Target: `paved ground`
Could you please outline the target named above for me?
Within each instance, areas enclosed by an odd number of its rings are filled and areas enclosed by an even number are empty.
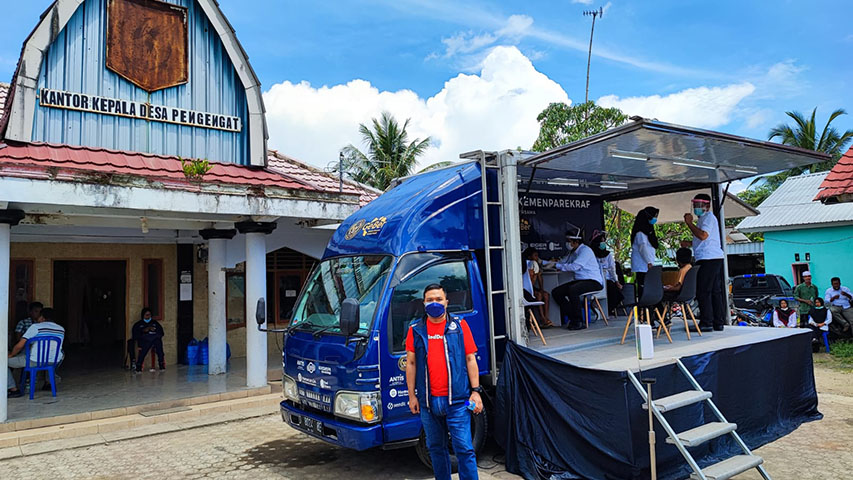
[[[413,450],[354,452],[336,448],[310,438],[284,426],[277,414],[252,419],[96,446],[12,459],[0,462],[1,472],[25,472],[28,479],[105,478],[178,478],[327,479],[352,480],[382,478],[397,479],[429,479],[432,475],[420,463]],[[805,424],[791,434],[758,450],[765,459],[768,470],[775,479],[817,480],[850,478],[853,466],[853,374],[817,363],[816,374],[823,420]],[[519,478],[504,471],[494,446],[480,458],[481,476],[483,480]],[[820,451],[820,457],[804,456],[803,451]],[[759,479],[759,475],[750,473],[738,478]]]

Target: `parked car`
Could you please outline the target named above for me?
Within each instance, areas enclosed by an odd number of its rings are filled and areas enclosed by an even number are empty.
[[[734,305],[738,308],[755,308],[755,301],[760,298],[769,295],[768,301],[773,307],[778,306],[779,300],[783,299],[787,300],[791,308],[796,308],[798,305],[794,297],[792,288],[785,278],[779,275],[773,274],[748,274],[736,276],[731,278],[731,294]]]

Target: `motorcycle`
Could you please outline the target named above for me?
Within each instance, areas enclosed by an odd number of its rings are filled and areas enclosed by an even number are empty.
[[[772,318],[774,307],[770,300],[773,295],[765,295],[756,299],[748,298],[744,300],[749,306],[748,308],[740,308],[733,305],[731,324],[736,325],[746,324],[746,326],[751,326],[772,327]]]

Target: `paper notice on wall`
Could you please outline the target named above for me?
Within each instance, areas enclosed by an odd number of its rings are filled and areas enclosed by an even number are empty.
[[[285,297],[296,297],[297,295],[297,291],[295,290],[286,290],[285,293]]]
[[[192,301],[192,283],[181,283],[179,293],[179,301]]]

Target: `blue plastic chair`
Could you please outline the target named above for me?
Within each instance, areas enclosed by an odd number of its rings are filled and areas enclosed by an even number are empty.
[[[30,387],[29,398],[34,399],[36,376],[37,372],[44,371],[48,373],[50,380],[52,396],[56,398],[56,393],[55,370],[60,360],[62,339],[57,336],[46,335],[44,336],[36,336],[26,341],[25,350],[26,365],[22,373],[21,380],[23,386],[24,375],[29,372]],[[32,347],[36,350],[35,361],[31,360],[31,351]],[[55,350],[51,348],[53,343],[56,343]],[[51,356],[51,350],[55,351]]]

